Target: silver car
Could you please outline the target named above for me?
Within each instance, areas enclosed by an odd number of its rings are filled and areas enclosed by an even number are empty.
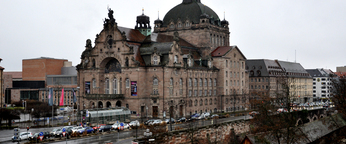
[[[31,132],[23,132],[19,133],[18,137],[14,137],[13,135],[12,140],[12,142],[17,141],[19,141],[28,139],[30,139],[28,138],[33,136]]]

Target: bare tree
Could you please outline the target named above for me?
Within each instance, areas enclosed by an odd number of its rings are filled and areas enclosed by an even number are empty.
[[[296,99],[294,80],[295,79],[290,79],[285,76],[282,76],[277,79],[278,84],[278,88],[274,96],[270,96],[268,92],[264,93],[261,92],[259,93],[254,92],[254,95],[258,95],[259,99],[255,99],[250,102],[256,107],[260,114],[256,115],[251,121],[251,124],[255,127],[251,130],[259,135],[259,139],[264,141],[269,139],[270,141],[274,141],[278,143],[278,144],[283,143],[291,144],[296,142],[304,136],[299,133],[296,123],[297,117],[297,112],[291,110],[291,105]],[[276,112],[277,108],[284,108],[286,111],[279,113]]]

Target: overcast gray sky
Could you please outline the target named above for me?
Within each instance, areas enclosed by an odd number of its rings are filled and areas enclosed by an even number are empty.
[[[225,17],[230,23],[231,45],[237,45],[248,59],[275,59],[294,62],[296,49],[296,59],[305,69],[318,68],[328,68],[335,71],[336,66],[345,66],[346,42],[346,0],[202,0],[200,1],[214,10],[221,18]],[[161,20],[170,9],[182,2],[181,0],[86,0],[0,0],[0,56],[3,60],[0,64],[7,71],[22,71],[22,59],[38,58],[42,56],[63,59],[67,59],[72,62],[75,67],[80,61],[80,55],[84,49],[86,39],[90,39],[94,42],[95,36],[103,29],[103,19],[107,17],[107,5],[114,10],[114,16],[119,26],[134,28],[136,21],[136,17],[142,13],[142,8],[146,9],[145,14],[150,16],[151,26],[158,17],[158,11]]]

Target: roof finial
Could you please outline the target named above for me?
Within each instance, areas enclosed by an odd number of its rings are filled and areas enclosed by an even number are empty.
[[[225,10],[224,12],[224,21],[225,19]]]
[[[159,10],[158,12],[158,20],[159,18]]]
[[[142,15],[144,15],[144,8],[142,8]]]

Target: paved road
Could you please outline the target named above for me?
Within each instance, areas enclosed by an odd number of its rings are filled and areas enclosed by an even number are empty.
[[[67,143],[80,144],[90,143],[91,144],[98,144],[111,143],[115,144],[126,143],[131,143],[131,142],[134,138],[136,134],[136,130],[132,130],[121,131],[119,134],[119,142],[118,139],[118,132],[108,133],[103,134],[95,136],[86,137],[77,139],[67,139]],[[202,126],[218,123],[222,123],[230,121],[240,120],[249,118],[249,116],[241,116],[237,117],[232,117],[214,120],[212,120],[196,121],[197,125],[198,126]],[[10,140],[13,135],[13,131],[11,130],[6,130],[4,131],[0,131],[0,143],[9,143],[13,144]],[[49,131],[50,131],[54,128],[40,128],[38,129],[33,129],[29,130],[32,132]],[[173,130],[176,126],[177,127],[185,128],[188,123],[182,123],[180,124],[172,124]],[[144,130],[145,129],[142,129],[138,130],[138,137],[143,136]],[[66,141],[61,141],[59,142],[52,142],[55,144],[66,144]],[[20,142],[25,144],[25,141]]]

